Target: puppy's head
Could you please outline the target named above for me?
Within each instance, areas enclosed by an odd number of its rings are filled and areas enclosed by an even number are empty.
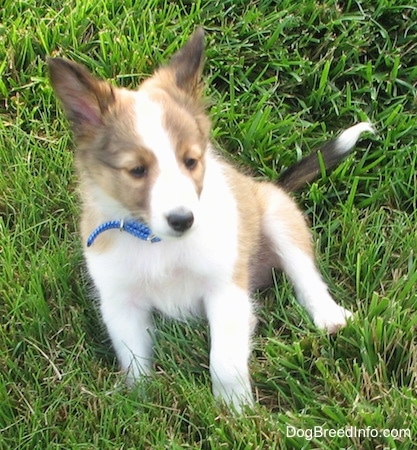
[[[64,59],[56,58],[48,60],[51,81],[71,123],[77,146],[76,161],[81,180],[100,201],[107,214],[115,214],[114,219],[125,218],[134,218],[142,220],[148,224],[154,233],[162,238],[179,237],[197,225],[199,216],[199,201],[202,190],[205,170],[205,154],[208,143],[210,125],[201,103],[201,77],[204,47],[204,32],[199,28],[182,49],[174,55],[169,64],[161,68],[135,90],[130,90],[113,87],[109,83],[95,79],[84,67]]]

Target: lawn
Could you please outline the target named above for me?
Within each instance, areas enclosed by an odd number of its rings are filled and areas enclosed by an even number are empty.
[[[412,449],[417,438],[417,63],[417,8],[411,0],[320,1],[218,0],[199,1],[67,0],[2,0],[0,18],[0,449],[329,449]],[[77,233],[78,202],[70,130],[48,82],[45,60],[47,55],[64,56],[86,65],[97,75],[129,88],[136,85],[181,46],[199,23],[207,30],[206,93],[213,124],[213,139],[227,158],[261,178],[276,180],[283,169],[356,121],[371,120],[378,134],[364,137],[353,154],[336,169],[294,196],[311,222],[320,267],[337,301],[356,312],[354,321],[332,338],[318,331],[295,301],[293,291],[286,278],[277,273],[275,287],[255,295],[260,309],[251,367],[257,405],[238,418],[212,400],[208,370],[207,328],[204,322],[177,323],[158,317],[155,374],[143,392],[128,392],[121,383],[115,359],[91,296]]]

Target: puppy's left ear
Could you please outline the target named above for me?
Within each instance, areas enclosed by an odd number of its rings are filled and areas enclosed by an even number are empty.
[[[192,35],[185,45],[176,53],[175,53],[167,67],[173,74],[177,87],[194,97],[199,96],[201,88],[201,79],[204,61],[204,50],[205,46],[204,37],[204,31],[202,27],[199,27]]]
[[[54,89],[58,97],[61,101],[72,126],[74,133],[77,138],[87,136],[94,135],[99,127],[104,124],[104,119],[109,109],[115,101],[115,92],[111,85],[103,81],[95,79],[83,66],[62,58],[47,58],[51,82]]]

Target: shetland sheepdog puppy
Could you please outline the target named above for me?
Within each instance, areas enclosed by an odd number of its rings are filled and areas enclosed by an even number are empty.
[[[303,216],[287,192],[297,189],[320,173],[320,157],[328,169],[338,163],[351,150],[363,131],[373,131],[370,123],[360,123],[348,129],[321,149],[321,157],[314,153],[287,170],[276,185],[244,175],[222,159],[210,143],[210,122],[204,110],[201,79],[204,54],[204,31],[199,27],[180,51],[135,90],[117,88],[106,82],[95,79],[84,67],[64,59],[56,58],[48,60],[52,85],[63,106],[71,124],[77,146],[76,161],[82,202],[81,233],[87,266],[99,296],[102,317],[128,384],[135,384],[152,371],[152,349],[153,311],[177,318],[201,314],[208,320],[210,328],[210,370],[213,394],[237,411],[253,401],[248,363],[255,320],[251,292],[272,283],[272,268],[283,270],[293,284],[298,301],[305,308],[317,327],[332,333],[345,325],[351,313],[334,301],[316,267],[310,233]]]

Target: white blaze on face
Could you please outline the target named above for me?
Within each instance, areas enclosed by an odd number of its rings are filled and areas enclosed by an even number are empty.
[[[193,227],[198,220],[198,213],[199,197],[193,180],[179,167],[174,146],[167,131],[163,125],[163,105],[155,101],[145,92],[138,91],[135,111],[136,115],[137,131],[145,147],[155,155],[157,162],[156,175],[150,188],[149,197],[149,224],[154,234],[162,238],[177,237],[184,233],[177,231],[168,222],[169,217],[176,214],[182,214],[189,212],[193,218]]]

